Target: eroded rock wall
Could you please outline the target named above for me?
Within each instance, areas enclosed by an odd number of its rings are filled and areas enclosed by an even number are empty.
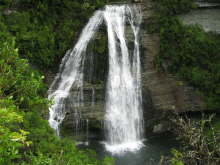
[[[200,111],[206,109],[202,98],[196,93],[195,89],[186,85],[182,82],[177,79],[173,76],[167,73],[160,73],[154,64],[154,60],[159,52],[160,48],[160,39],[158,34],[153,34],[149,33],[147,28],[152,22],[152,14],[154,9],[151,1],[147,0],[135,0],[136,4],[141,6],[143,13],[143,21],[141,33],[141,52],[142,74],[142,81],[143,105],[145,124],[147,132],[152,132],[159,133],[165,131],[169,129],[169,123],[167,122],[170,112],[181,113],[191,111]],[[85,106],[78,107],[77,111],[80,111],[80,120],[89,120],[91,124],[90,123],[90,128],[96,128],[98,129],[102,127],[105,111],[104,113],[105,93],[105,85],[96,85],[87,85],[84,90],[85,96]],[[76,109],[71,106],[67,107],[67,112],[65,120],[63,123],[63,127],[73,129],[75,128]],[[131,39],[128,39],[128,44],[132,39],[131,30],[128,29],[126,35]],[[74,88],[71,92],[74,93]]]

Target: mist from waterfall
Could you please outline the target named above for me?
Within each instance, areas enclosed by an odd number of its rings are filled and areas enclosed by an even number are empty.
[[[100,25],[104,20],[107,26],[109,54],[109,68],[107,81],[105,113],[104,126],[106,130],[106,140],[105,145],[107,150],[113,153],[120,153],[126,151],[133,151],[137,150],[142,146],[143,130],[142,94],[141,91],[141,71],[140,62],[139,39],[139,35],[141,20],[141,12],[138,6],[131,5],[107,5],[104,9],[96,12],[83,30],[81,35],[75,47],[65,55],[60,66],[59,72],[56,77],[49,90],[49,94],[48,98],[53,100],[53,104],[50,108],[49,125],[55,129],[59,136],[59,127],[65,117],[65,102],[69,95],[72,88],[77,89],[73,102],[75,107],[83,105],[84,62],[86,57],[86,49],[89,42],[92,38]],[[125,33],[125,29],[129,26],[133,35],[134,41],[133,52],[128,49]]]

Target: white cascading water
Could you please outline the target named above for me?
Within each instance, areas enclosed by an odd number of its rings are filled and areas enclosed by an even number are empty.
[[[59,72],[56,77],[49,90],[49,94],[48,98],[53,100],[54,104],[50,107],[49,111],[49,123],[51,127],[55,129],[58,135],[59,135],[59,126],[62,122],[65,116],[65,99],[67,99],[69,95],[71,88],[75,87],[78,91],[76,96],[77,98],[74,102],[75,106],[79,106],[84,103],[83,102],[83,74],[85,54],[87,46],[92,37],[93,37],[99,26],[103,21],[103,12],[101,11],[97,11],[83,30],[81,35],[77,43],[71,52],[69,51],[64,57],[60,66]]]
[[[120,153],[124,151],[131,151],[139,149],[142,145],[141,139],[142,137],[142,131],[143,121],[142,116],[141,89],[140,65],[139,48],[138,36],[139,32],[139,28],[141,21],[141,14],[139,9],[132,6],[132,8],[126,5],[121,6],[107,6],[104,15],[108,30],[109,54],[109,68],[106,97],[107,99],[106,103],[105,126],[107,129],[107,136],[108,140],[106,143],[106,149],[114,153]],[[126,22],[130,22],[134,35],[134,49],[133,58],[130,58],[129,51],[126,43],[125,34]]]
[[[59,136],[59,126],[65,118],[65,99],[68,98],[71,88],[75,88],[78,89],[76,100],[74,100],[76,106],[79,106],[83,104],[83,73],[84,61],[86,54],[86,49],[89,42],[92,39],[100,24],[105,20],[107,27],[108,35],[109,57],[109,69],[106,93],[106,111],[104,124],[106,129],[107,136],[107,141],[105,144],[107,150],[113,153],[120,153],[126,151],[133,151],[137,150],[142,146],[143,124],[141,89],[141,75],[140,62],[139,39],[139,35],[141,20],[141,12],[139,8],[135,6],[123,5],[115,6],[117,5],[107,5],[104,11],[97,11],[86,26],[83,31],[75,47],[65,55],[62,61],[59,72],[51,86],[49,92],[49,99],[53,99],[54,103],[50,108],[49,125],[56,130]],[[128,24],[130,24],[134,39],[134,48],[133,53],[129,53],[126,41],[125,31]]]

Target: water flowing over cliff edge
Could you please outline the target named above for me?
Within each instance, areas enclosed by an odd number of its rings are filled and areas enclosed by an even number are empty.
[[[77,108],[84,105],[84,95],[83,91],[84,77],[84,68],[85,60],[87,57],[86,51],[89,41],[93,38],[101,23],[105,21],[107,26],[109,54],[109,66],[107,82],[104,124],[106,131],[106,149],[115,153],[130,150],[137,150],[142,146],[143,130],[142,94],[141,93],[141,69],[139,43],[139,35],[141,20],[142,17],[140,8],[134,5],[110,5],[105,7],[105,9],[97,11],[91,18],[83,30],[79,39],[74,48],[65,55],[60,66],[60,69],[49,90],[49,99],[53,99],[54,103],[50,108],[50,113],[49,122],[52,128],[54,128],[59,136],[59,127],[65,117],[66,111],[66,100],[72,100],[73,107]],[[125,30],[127,24],[130,24],[134,38],[134,48],[131,54],[126,43]],[[74,95],[70,95],[70,92],[73,87],[77,90]]]

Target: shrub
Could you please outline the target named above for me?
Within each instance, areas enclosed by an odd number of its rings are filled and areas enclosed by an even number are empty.
[[[155,63],[161,70],[165,70],[170,72],[177,76],[181,79],[186,81],[190,85],[195,87],[199,91],[206,101],[207,109],[213,110],[217,110],[220,106],[219,88],[220,76],[220,53],[220,35],[211,32],[207,33],[201,27],[197,25],[190,25],[192,26],[185,25],[180,21],[176,15],[183,12],[189,11],[193,6],[191,1],[181,1],[181,3],[176,3],[176,1],[169,1],[171,0],[162,1],[158,0],[158,6],[157,14],[155,18],[157,20],[156,29],[158,30],[160,37],[160,54],[155,58]]]
[[[177,137],[182,143],[181,151],[175,150],[172,152],[174,156],[171,160],[171,162],[184,162],[184,164],[196,165],[199,164],[214,165],[218,165],[220,162],[220,148],[219,150],[220,145],[219,143],[220,137],[219,135],[220,131],[213,128],[212,123],[213,115],[212,115],[208,117],[204,117],[200,120],[194,120],[190,119],[187,117],[183,118],[183,117],[179,118],[179,117],[173,120],[174,127],[174,131],[177,136]]]
[[[108,165],[112,164],[112,161],[107,159],[104,161],[98,160],[93,152],[78,150],[72,140],[59,139],[54,132],[49,126],[47,120],[43,119],[43,117],[48,111],[48,100],[44,98],[45,89],[46,89],[43,83],[43,77],[36,71],[31,68],[28,63],[28,60],[20,58],[18,52],[20,51],[15,47],[16,43],[14,38],[6,31],[1,31],[0,34],[0,117],[0,164],[5,165],[11,165],[15,164],[30,165],[30,164],[37,165],[43,164],[54,165],[68,164],[73,165],[99,165],[104,164]],[[4,30],[5,26],[0,23],[0,28]]]

